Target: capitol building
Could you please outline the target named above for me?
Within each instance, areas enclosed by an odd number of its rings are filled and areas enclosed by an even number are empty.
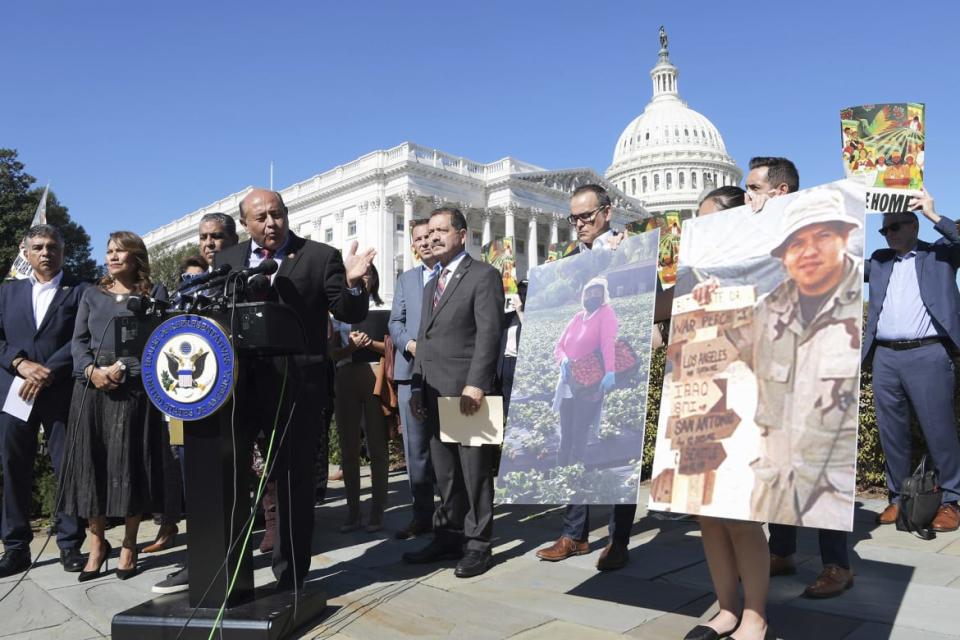
[[[519,277],[546,258],[548,245],[575,239],[575,232],[567,221],[569,196],[581,184],[599,183],[609,191],[614,205],[613,225],[618,228],[662,211],[695,211],[705,186],[739,183],[742,174],[725,150],[721,136],[708,119],[685,105],[677,90],[678,69],[669,61],[666,38],[662,33],[658,64],[652,69],[653,97],[643,112],[628,125],[615,146],[612,164],[603,177],[589,167],[551,170],[509,157],[485,164],[408,142],[385,150],[377,150],[279,190],[289,210],[289,227],[298,235],[345,249],[353,240],[378,250],[375,264],[381,275],[381,296],[389,303],[392,298],[394,279],[383,274],[398,273],[413,266],[409,235],[410,223],[442,205],[459,207],[468,220],[467,250],[476,258],[485,243],[513,236]],[[175,248],[197,242],[198,222],[203,215],[214,211],[239,216],[239,203],[253,187],[248,187],[210,203],[144,235],[148,248]]]

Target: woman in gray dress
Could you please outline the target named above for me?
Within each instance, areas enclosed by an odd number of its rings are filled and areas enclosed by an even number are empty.
[[[147,251],[142,239],[132,232],[119,231],[110,234],[106,257],[107,273],[97,286],[89,288],[81,298],[72,345],[75,382],[70,415],[70,433],[72,448],[64,477],[64,511],[88,519],[90,551],[86,565],[78,580],[83,582],[99,576],[112,549],[104,536],[107,517],[122,517],[125,521],[125,531],[116,573],[121,580],[137,574],[137,534],[142,514],[161,510],[162,505],[163,455],[166,438],[160,413],[150,404],[140,381],[140,363],[137,357],[118,357],[115,351],[114,319],[129,314],[127,303],[130,296],[167,297],[162,285],[152,286]]]

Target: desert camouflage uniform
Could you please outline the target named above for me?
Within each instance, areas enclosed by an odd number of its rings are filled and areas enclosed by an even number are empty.
[[[751,345],[743,360],[751,364],[758,384],[758,403],[754,422],[763,430],[760,458],[751,463],[756,477],[751,500],[751,515],[758,520],[815,527],[835,527],[851,518],[855,485],[861,322],[862,262],[848,257],[845,261],[846,276],[806,327],[802,323],[797,287],[791,279],[781,284],[756,306]]]

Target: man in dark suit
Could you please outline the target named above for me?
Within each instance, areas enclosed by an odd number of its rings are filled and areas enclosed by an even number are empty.
[[[417,338],[421,320],[421,311],[424,287],[435,274],[433,268],[436,263],[432,250],[429,232],[429,219],[414,221],[411,231],[412,249],[418,254],[421,264],[401,274],[397,280],[389,323],[389,330],[395,348],[394,377],[397,384],[397,401],[403,433],[404,452],[412,500],[413,516],[407,527],[395,533],[398,539],[407,539],[431,531],[434,511],[435,478],[430,457],[430,436],[423,421],[411,411],[410,404]]]
[[[470,577],[482,574],[492,566],[491,547],[495,445],[468,446],[440,441],[437,397],[459,397],[460,413],[469,416],[478,410],[485,395],[493,391],[503,319],[504,296],[501,275],[492,266],[473,260],[465,251],[467,227],[463,214],[456,208],[439,208],[431,214],[429,225],[433,254],[441,270],[425,287],[415,362],[412,409],[426,420],[431,435],[430,450],[442,502],[433,517],[434,539],[423,550],[402,555],[405,562],[416,564],[462,557],[455,570],[456,577]]]
[[[293,367],[288,367],[289,360],[282,358],[252,359],[243,365],[234,395],[238,403],[237,416],[243,416],[251,429],[269,431],[280,403],[280,381],[289,376],[287,397],[283,399],[275,446],[282,441],[273,473],[278,489],[278,533],[273,552],[273,569],[278,589],[300,588],[310,565],[313,520],[316,431],[327,383],[325,367],[328,313],[349,324],[365,319],[369,302],[362,280],[376,254],[372,248],[357,255],[357,242],[353,243],[345,258],[333,247],[298,237],[289,230],[287,210],[279,193],[255,188],[240,203],[240,221],[250,235],[250,239],[216,254],[216,265],[229,264],[235,269],[256,266],[269,257],[281,264],[273,276],[270,297],[288,306],[298,315],[304,331],[307,352],[292,358]]]
[[[884,214],[881,232],[890,248],[875,251],[865,265],[865,278],[869,283],[869,305],[863,352],[864,364],[872,359],[874,402],[885,465],[890,504],[877,520],[881,524],[896,523],[901,481],[910,474],[911,451],[910,406],[915,411],[932,458],[938,470],[944,501],[931,526],[934,531],[955,531],[960,523],[957,501],[960,496],[960,451],[953,405],[955,373],[951,355],[960,348],[960,295],[956,280],[960,257],[960,238],[955,221],[936,214],[933,200],[926,192],[909,203],[912,210],[920,210],[943,237],[933,244],[918,240],[918,219],[914,212]]]
[[[6,398],[12,384],[21,383],[19,397],[34,404],[27,421],[0,411],[0,442],[2,446],[3,484],[2,533],[5,551],[0,561],[0,578],[25,571],[31,562],[29,545],[32,539],[30,524],[31,494],[39,428],[43,424],[53,465],[58,477],[63,471],[67,420],[73,384],[71,376],[73,365],[70,348],[78,304],[87,285],[62,272],[64,249],[61,233],[52,225],[39,225],[30,229],[25,240],[27,259],[33,270],[31,277],[0,286],[0,404]],[[85,562],[80,553],[86,523],[78,518],[56,513],[57,540],[62,565],[67,572],[80,572]]]

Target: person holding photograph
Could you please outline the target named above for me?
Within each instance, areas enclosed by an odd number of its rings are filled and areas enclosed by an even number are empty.
[[[685,636],[684,640],[711,640],[731,636],[735,631],[740,639],[763,639],[767,632],[766,610],[770,559],[762,523],[704,516],[699,516],[704,552],[718,602],[719,612],[704,624],[698,625]],[[745,191],[737,186],[730,185],[715,189],[707,194],[701,202],[698,212],[700,217],[745,204]],[[743,585],[743,607],[740,607],[739,584]]]

